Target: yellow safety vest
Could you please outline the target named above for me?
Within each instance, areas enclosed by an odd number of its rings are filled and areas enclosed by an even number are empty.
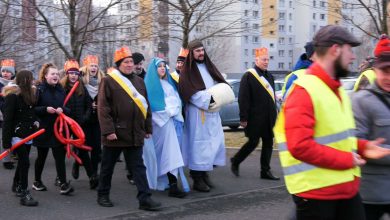
[[[354,134],[355,124],[350,100],[344,89],[340,86],[339,91],[342,102],[326,84],[316,76],[309,74],[302,74],[294,83],[304,88],[310,96],[313,103],[314,110],[314,114],[316,121],[314,129],[314,138],[317,143],[328,146],[341,151],[350,152],[357,152],[357,140]],[[360,176],[360,168],[357,167],[345,170],[334,170],[325,168],[321,168],[311,164],[306,163],[295,158],[291,155],[286,144],[285,125],[285,114],[283,106],[278,118],[274,129],[275,137],[279,150],[280,159],[283,169],[285,181],[288,190],[291,194],[295,194],[325,187],[347,182],[354,180],[355,176]]]
[[[363,76],[367,78],[369,80],[370,84],[373,84],[376,78],[376,75],[374,70],[372,69],[368,69],[364,71],[360,74],[360,75],[356,81],[354,85],[353,91],[357,91],[358,88],[361,81],[363,77]]]

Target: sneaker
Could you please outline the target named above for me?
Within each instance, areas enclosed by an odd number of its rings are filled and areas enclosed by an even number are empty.
[[[33,189],[37,191],[47,191],[47,187],[41,182],[43,181],[35,181],[32,186]]]
[[[97,175],[92,175],[89,180],[90,188],[91,190],[92,188],[92,190],[97,188],[99,181],[99,179]]]
[[[64,182],[66,183],[62,183],[60,186],[60,194],[63,195],[68,195],[74,191],[73,187],[70,184],[70,182]]]
[[[4,168],[9,170],[14,169],[14,163],[12,162],[3,162],[3,164]]]
[[[24,190],[23,190],[21,185],[19,184],[18,184],[15,189],[15,195],[18,197],[23,197],[24,193]]]
[[[20,201],[21,205],[26,206],[36,206],[38,205],[38,201],[34,200],[31,195],[29,191],[27,190],[23,190],[23,195]]]
[[[60,187],[61,183],[61,182],[58,176],[57,176],[54,183],[55,186]]]

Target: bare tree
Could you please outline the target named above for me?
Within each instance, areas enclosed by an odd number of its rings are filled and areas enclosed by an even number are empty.
[[[370,37],[377,39],[382,34],[389,34],[388,23],[388,0],[341,0],[334,5],[330,5],[329,9],[335,12],[335,14],[340,16],[344,21],[351,24],[362,32]]]
[[[241,27],[242,20],[241,16],[233,16],[232,13],[237,15],[237,11],[229,11],[229,7],[230,7],[239,2],[239,0],[158,0],[161,2],[168,4],[170,7],[169,18],[170,16],[169,22],[171,26],[180,28],[181,34],[171,36],[170,39],[174,38],[182,42],[182,47],[187,47],[191,33],[197,28],[205,28],[207,25],[211,27],[207,33],[199,37],[200,40],[204,40],[209,38],[221,36],[227,36],[236,34],[242,30]],[[212,25],[216,23],[223,24],[217,27]]]

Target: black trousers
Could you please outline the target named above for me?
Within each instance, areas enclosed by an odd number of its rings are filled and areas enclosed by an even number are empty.
[[[296,205],[296,214],[297,220],[350,220],[365,220],[365,215],[364,210],[360,195],[358,194],[351,199],[335,200],[322,200],[306,199],[293,195],[293,200]]]
[[[47,147],[37,147],[38,155],[38,156],[35,162],[35,180],[38,181],[42,181],[41,177],[45,163],[49,150],[50,149],[52,149],[52,154],[55,160],[55,163],[57,174],[61,183],[65,183],[66,181],[66,177],[65,158],[66,152],[64,147],[62,146],[58,146],[60,147],[45,148]]]
[[[270,170],[270,163],[272,155],[273,148],[273,138],[262,138],[262,147],[260,160],[261,170],[262,172],[266,172]],[[233,158],[234,162],[235,163],[239,164],[246,159],[249,154],[254,151],[257,146],[259,143],[260,137],[248,137],[248,140],[235,155]]]
[[[386,214],[390,215],[390,204],[381,205],[377,204],[364,204],[364,207],[366,215],[366,220],[379,220]]]
[[[101,142],[101,138],[100,127],[98,121],[90,123],[86,125],[84,130],[86,138],[86,145],[92,147],[92,151],[90,153],[90,157],[93,174],[98,174],[98,166],[101,161],[102,153]]]
[[[117,160],[119,156],[122,151],[126,159],[127,166],[131,169],[134,178],[135,184],[138,190],[137,198],[140,202],[144,200],[151,195],[146,175],[146,168],[144,164],[142,156],[143,152],[143,147],[111,147],[103,146],[101,169],[99,179],[98,190],[98,196],[109,195],[111,186],[111,182],[113,173]]]
[[[86,171],[88,177],[90,177],[94,174],[95,174],[92,167],[91,160],[89,155],[89,151],[84,150],[80,149],[77,149],[77,154],[81,160],[84,167]]]
[[[14,182],[20,184],[23,190],[26,190],[28,186],[28,175],[30,163],[29,159],[29,155],[31,147],[31,144],[26,145],[26,143],[15,150],[16,153],[18,157],[17,169],[16,167],[14,178]]]

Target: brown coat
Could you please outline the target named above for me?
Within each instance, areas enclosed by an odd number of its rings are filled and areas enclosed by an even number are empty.
[[[102,137],[103,145],[109,147],[124,147],[143,146],[144,142],[144,138],[146,133],[152,134],[151,114],[150,107],[148,109],[147,118],[145,119],[141,111],[135,103],[113,78],[107,76],[102,79],[99,89],[98,102],[98,116]],[[140,94],[143,95],[147,100],[147,94],[145,85],[143,81],[140,77],[130,74],[132,75],[126,76],[131,82]],[[117,134],[118,140],[112,141],[107,140],[106,136],[113,133]]]

